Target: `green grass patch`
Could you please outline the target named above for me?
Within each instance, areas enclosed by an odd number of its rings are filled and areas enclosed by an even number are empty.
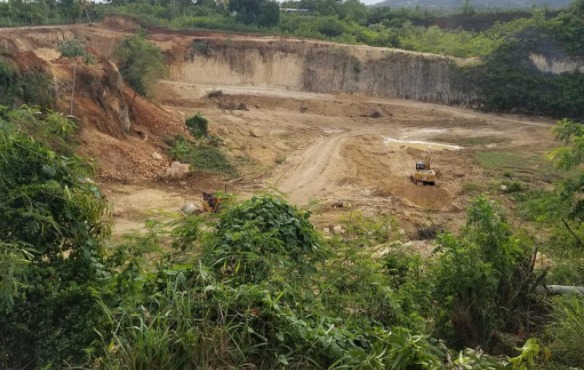
[[[492,144],[497,144],[509,142],[512,140],[506,137],[496,136],[477,136],[473,137],[457,136],[451,137],[442,137],[445,142],[452,143],[463,146],[471,147],[476,146],[480,146]],[[441,137],[435,138],[440,141]]]
[[[536,157],[529,158],[519,153],[498,151],[490,151],[488,152],[480,152],[475,155],[475,158],[483,168],[497,170],[521,170],[525,169],[528,170],[532,168],[537,161]]]
[[[193,147],[189,152],[185,158],[187,162],[197,169],[209,172],[224,173],[234,173],[234,168],[219,148],[209,145],[204,144]]]
[[[483,182],[465,182],[463,185],[464,192],[476,194],[477,193],[483,193],[489,190],[489,186],[487,183]]]
[[[182,162],[190,164],[193,170],[216,173],[236,174],[235,169],[222,151],[212,143],[190,141],[182,137],[177,137],[171,144],[170,152],[174,158]]]
[[[563,177],[564,172],[554,168],[553,165],[542,156],[525,153],[498,151],[487,151],[475,153],[475,159],[479,165],[487,169],[496,171],[503,172],[506,177],[527,181],[533,180],[534,175],[544,181],[551,181]]]

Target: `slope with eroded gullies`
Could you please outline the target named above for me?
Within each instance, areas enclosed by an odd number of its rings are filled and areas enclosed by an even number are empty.
[[[80,149],[98,159],[105,188],[116,209],[118,233],[134,228],[155,209],[175,211],[186,201],[198,200],[202,188],[222,188],[247,196],[257,190],[271,188],[281,190],[293,203],[310,206],[319,212],[312,217],[319,226],[333,225],[341,214],[355,210],[371,214],[394,214],[412,237],[416,228],[429,222],[447,226],[457,226],[463,217],[471,185],[492,183],[492,173],[476,164],[477,153],[488,151],[540,155],[553,145],[550,120],[485,114],[467,109],[396,99],[402,97],[425,101],[472,104],[473,93],[459,84],[452,65],[472,62],[437,56],[368,47],[344,46],[321,42],[205,32],[175,32],[151,30],[149,37],[165,51],[171,71],[170,78],[157,84],[156,105],[140,98],[130,106],[132,93],[121,85],[118,72],[110,61],[116,42],[136,28],[133,23],[119,18],[111,18],[101,25],[0,30],[0,46],[13,58],[35,59],[53,75],[58,91],[58,106],[65,111],[71,87],[71,67],[58,56],[57,44],[65,38],[80,37],[98,58],[97,64],[81,67],[82,82],[75,103],[77,116],[82,128]],[[222,149],[237,166],[239,177],[233,178],[196,172],[188,178],[173,182],[159,181],[170,161],[164,141],[171,136],[186,133],[182,119],[200,111],[210,120],[210,131],[223,139]],[[430,144],[433,150],[433,164],[439,172],[437,187],[416,186],[408,180],[416,162]],[[206,95],[213,90],[222,90],[223,96],[210,98]],[[526,174],[539,182],[539,177],[528,169]],[[162,159],[152,158],[154,152],[162,153]],[[148,133],[148,141],[137,134]],[[112,183],[108,180],[122,180],[126,183]]]

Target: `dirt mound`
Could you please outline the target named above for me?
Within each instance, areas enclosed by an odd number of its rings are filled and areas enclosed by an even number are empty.
[[[95,157],[100,165],[98,172],[103,177],[120,180],[140,181],[158,178],[164,174],[170,162],[168,158],[157,160],[152,158],[153,152],[166,153],[165,139],[185,132],[185,127],[181,120],[139,96],[134,97],[133,91],[123,85],[121,77],[114,65],[101,59],[96,65],[83,66],[78,73],[74,106],[74,113],[79,119],[79,123],[82,129],[82,141],[86,146],[85,150],[88,155]],[[59,109],[67,111],[69,91],[71,85],[71,73],[61,73],[59,80],[63,94],[58,102]],[[62,71],[69,72],[70,66],[64,64],[60,65]]]
[[[397,184],[386,188],[381,191],[383,191],[397,197],[404,199],[413,205],[430,210],[441,210],[452,202],[452,196],[444,189],[432,186],[417,186],[410,182],[409,184],[407,181],[402,184]]]
[[[161,107],[140,96],[136,96],[134,101],[134,91],[126,87],[124,90],[124,97],[126,101],[130,102],[130,117],[133,123],[147,128],[152,138],[156,143],[160,143],[170,137],[181,134],[186,136],[188,132],[181,115],[173,114],[165,110]]]
[[[186,134],[186,128],[181,120],[139,96],[133,99],[133,91],[125,87],[121,101],[131,103],[130,109],[124,104],[116,114],[121,115],[126,115],[129,122],[129,130],[124,130],[115,119],[107,119],[108,109],[103,109],[92,100],[80,98],[76,100],[78,106],[76,115],[83,117],[84,122],[81,137],[87,154],[96,158],[99,164],[98,172],[100,176],[111,179],[129,181],[139,181],[156,179],[163,177],[172,159],[164,155],[167,150],[166,139],[181,134]],[[152,158],[154,153],[162,154],[161,157]],[[110,102],[109,106],[116,106]]]
[[[140,181],[156,179],[163,176],[170,163],[170,159],[164,157],[159,160],[152,158],[155,149],[137,137],[129,137],[123,140],[117,139],[104,133],[98,131],[93,128],[88,128],[81,131],[80,138],[83,145],[82,152],[87,155],[96,159],[98,166],[98,175],[103,178],[107,179],[127,181]]]

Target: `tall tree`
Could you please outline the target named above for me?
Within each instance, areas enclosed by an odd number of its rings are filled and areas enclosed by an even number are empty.
[[[280,7],[277,1],[269,1],[262,7],[258,23],[260,26],[267,27],[272,27],[278,25],[280,18]]]
[[[229,3],[229,10],[236,13],[237,20],[247,24],[257,24],[261,26],[270,27],[279,24],[279,3],[275,1],[263,0],[231,0]]]
[[[60,6],[60,13],[64,15],[68,22],[78,23],[77,22],[82,14],[83,8],[82,10],[82,5],[79,1],[73,0],[60,0],[59,4]]]

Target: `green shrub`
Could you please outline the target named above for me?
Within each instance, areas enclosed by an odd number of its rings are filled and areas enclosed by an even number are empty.
[[[209,55],[211,49],[207,42],[202,41],[198,41],[194,40],[193,43],[193,47],[195,51],[196,54],[204,55],[205,56]]]
[[[42,71],[35,69],[27,69],[21,72],[15,67],[0,58],[0,105],[13,106],[24,103],[31,104],[40,105],[44,107],[48,107],[53,103],[54,99],[51,81],[47,75]]]
[[[75,142],[74,137],[77,131],[77,126],[72,120],[60,113],[56,113],[49,110],[42,110],[38,107],[23,106],[19,109],[3,109],[0,106],[0,118],[4,118],[19,130],[48,145],[55,150],[66,155],[73,155]]]
[[[506,187],[506,192],[510,193],[514,193],[523,191],[524,189],[524,185],[523,183],[519,181],[509,180],[505,180],[501,183]]]
[[[308,220],[309,213],[302,213],[281,199],[266,196],[260,198],[254,197],[238,206],[228,209],[221,214],[215,233],[216,241],[207,248],[205,262],[227,277],[232,277],[235,281],[256,283],[264,281],[274,274],[293,274],[300,277],[310,271],[314,271],[314,263],[325,257],[320,249],[314,229]]]
[[[144,34],[139,33],[125,38],[120,41],[116,48],[115,53],[119,61],[118,63],[120,71],[124,79],[136,93],[147,96],[151,93],[150,89],[155,82],[166,74],[167,70],[163,55],[159,47],[147,40]]]
[[[110,225],[102,219],[107,215],[109,208],[98,189],[92,182],[85,180],[93,169],[78,156],[66,157],[50,149],[44,142],[51,139],[40,135],[37,141],[20,128],[29,125],[49,126],[47,132],[60,127],[68,131],[67,124],[63,127],[42,116],[35,116],[34,121],[28,121],[31,110],[22,108],[15,111],[3,111],[0,117],[0,211],[3,215],[0,221],[0,265],[8,266],[7,282],[1,272],[0,321],[0,357],[7,368],[42,367],[61,367],[66,362],[82,363],[85,356],[84,349],[89,348],[98,337],[93,329],[105,326],[105,318],[95,299],[109,273],[103,260],[105,250],[103,240],[109,236]],[[64,135],[59,129],[51,135]]]
[[[316,31],[326,36],[331,37],[336,37],[342,35],[344,31],[344,27],[342,23],[337,19],[332,17],[323,18],[318,20],[316,27]]]
[[[0,104],[5,105],[11,105],[16,98],[21,97],[23,93],[22,88],[18,83],[18,76],[16,71],[14,67],[8,63],[0,59]]]
[[[236,173],[232,165],[221,150],[217,147],[218,143],[214,136],[209,136],[208,143],[204,142],[197,143],[188,140],[183,137],[176,137],[171,143],[170,154],[177,160],[190,164],[193,170],[202,171],[213,173]]]
[[[37,104],[46,107],[50,107],[55,99],[53,91],[53,84],[50,77],[43,71],[31,69],[23,72],[21,77],[23,89],[22,101],[27,104]]]
[[[574,368],[580,368],[584,367],[584,357],[582,353],[582,348],[584,348],[584,299],[582,295],[574,295],[555,299],[551,306],[553,321],[548,325],[548,329],[553,338],[550,347],[554,355],[554,361]]]
[[[456,344],[472,347],[479,345],[484,348],[490,348],[495,332],[503,330],[516,330],[520,327],[527,327],[526,307],[534,299],[530,296],[536,279],[530,267],[530,259],[526,249],[518,238],[514,236],[500,211],[485,198],[477,198],[469,209],[466,226],[458,236],[447,233],[440,236],[437,251],[441,252],[433,272],[435,287],[432,297],[442,303],[437,319],[438,332],[443,336],[451,337]]]
[[[186,120],[186,124],[190,131],[193,136],[197,138],[204,138],[208,137],[208,120],[198,112],[196,115]]]

